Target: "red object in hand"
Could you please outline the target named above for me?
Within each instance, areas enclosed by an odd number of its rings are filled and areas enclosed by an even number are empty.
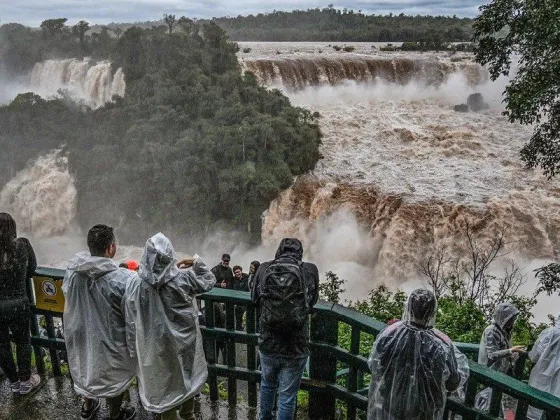
[[[133,271],[138,271],[139,269],[139,263],[133,260],[127,260],[126,262],[125,260],[126,268]]]

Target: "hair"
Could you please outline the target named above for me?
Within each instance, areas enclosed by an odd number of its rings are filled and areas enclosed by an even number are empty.
[[[236,270],[240,270],[241,272],[243,271],[241,266],[237,265],[233,267],[232,271],[235,272]]]
[[[434,315],[437,307],[437,301],[434,294],[430,291],[426,289],[416,289],[409,297],[410,308],[411,314],[415,320],[423,322],[425,325],[429,322],[430,318]]]
[[[13,258],[15,250],[15,240],[17,237],[17,230],[15,221],[10,214],[6,213],[0,213],[0,266],[3,266],[9,261]]]
[[[114,233],[113,228],[106,225],[99,224],[92,227],[89,231],[87,237],[87,244],[89,249],[92,256],[96,256],[101,257],[105,256],[105,252],[111,245],[115,243],[115,237]]]

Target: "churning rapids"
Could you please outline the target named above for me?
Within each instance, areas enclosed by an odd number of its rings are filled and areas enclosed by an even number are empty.
[[[308,258],[319,264],[322,272],[331,270],[348,280],[349,298],[361,297],[377,283],[402,284],[418,278],[416,265],[435,247],[459,248],[466,221],[490,238],[497,230],[506,229],[508,256],[516,259],[528,272],[538,264],[558,258],[560,250],[560,180],[546,180],[538,171],[526,170],[518,155],[522,146],[530,137],[532,128],[509,123],[502,114],[501,96],[507,80],[489,83],[487,72],[473,61],[469,54],[427,53],[383,53],[371,44],[350,44],[356,48],[352,53],[338,52],[326,43],[242,43],[239,58],[243,69],[253,72],[264,85],[283,90],[296,105],[318,112],[323,133],[322,159],[313,173],[300,178],[273,202],[263,218],[263,245],[254,251],[238,245],[229,249],[216,248],[212,239],[203,247],[208,260],[216,260],[222,251],[231,251],[235,260],[245,265],[254,258],[267,259],[271,254],[270,248],[284,235],[297,235],[304,240]],[[50,255],[41,244],[66,229],[66,236],[58,237],[64,255],[83,247],[83,240],[72,238],[75,192],[63,160],[54,152],[30,166],[5,187],[0,196],[1,207],[14,212],[19,220],[29,219],[30,236],[37,238],[43,263],[62,264],[65,257]],[[115,94],[124,94],[124,76],[118,71],[95,77],[104,88],[94,88],[85,81],[94,67],[85,65],[75,76],[68,76],[68,69],[79,63],[45,62],[36,66],[31,78],[41,86],[63,82],[78,84],[99,105]],[[479,91],[491,106],[489,110],[478,113],[455,113],[452,105],[465,102],[468,95]],[[44,208],[51,208],[60,198],[61,190],[69,202],[56,216],[62,218],[45,227]],[[42,207],[32,200],[33,206],[22,206],[39,188]],[[139,248],[124,247],[123,254],[139,257]],[[45,179],[45,164],[52,165],[49,176]],[[528,290],[535,286],[530,275]],[[202,252],[185,248],[186,253]]]

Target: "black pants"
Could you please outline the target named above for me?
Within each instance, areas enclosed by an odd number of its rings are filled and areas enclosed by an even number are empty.
[[[29,380],[31,373],[31,357],[30,334],[30,314],[28,305],[21,306],[8,309],[0,308],[0,367],[12,383],[17,382],[18,380],[24,381]],[[10,342],[10,332],[11,331],[13,340],[16,345],[17,367],[13,357],[12,348]]]

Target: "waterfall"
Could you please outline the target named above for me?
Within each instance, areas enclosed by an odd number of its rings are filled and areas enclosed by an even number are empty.
[[[123,97],[126,89],[124,74],[121,67],[114,72],[111,63],[107,61],[96,62],[88,58],[83,59],[47,60],[35,64],[31,74],[31,89],[44,96],[54,95],[61,89],[66,90],[77,99],[82,100],[91,107],[96,108],[112,100],[114,95]]]

